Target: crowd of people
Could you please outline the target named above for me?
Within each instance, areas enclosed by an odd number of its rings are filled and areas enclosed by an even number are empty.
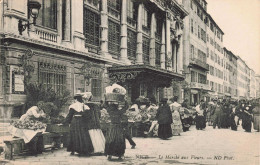
[[[194,107],[189,106],[188,100],[184,100],[182,104],[178,103],[178,96],[168,99],[163,97],[157,105],[155,97],[145,97],[141,96],[137,98],[133,105],[129,106],[126,97],[126,92],[122,89],[116,88],[112,91],[116,93],[123,91],[124,99],[120,101],[115,101],[107,100],[98,104],[91,102],[92,94],[87,92],[74,95],[74,102],[69,107],[69,112],[62,124],[70,126],[69,138],[68,142],[67,151],[73,155],[76,153],[80,156],[89,156],[95,154],[106,155],[110,161],[114,155],[120,159],[124,156],[126,147],[125,140],[126,138],[134,150],[136,145],[131,136],[129,128],[129,122],[133,122],[140,123],[139,130],[145,136],[155,136],[165,140],[173,136],[180,136],[182,132],[188,131],[191,125],[195,124],[197,130],[202,130],[211,125],[214,129],[229,128],[236,131],[239,124],[247,132],[252,132],[252,122],[255,130],[259,131],[260,105],[260,99],[256,100],[242,100],[236,101],[228,99],[213,99],[209,102],[201,100],[199,104]],[[38,105],[29,109],[27,113],[21,117],[21,121],[31,116],[40,117],[45,117],[44,112],[41,107],[41,101]],[[101,113],[104,109],[109,116],[109,126],[105,133],[101,129]]]

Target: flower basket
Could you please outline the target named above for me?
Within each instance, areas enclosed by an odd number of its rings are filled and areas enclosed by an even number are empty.
[[[46,132],[61,133],[68,133],[70,128],[69,127],[68,125],[63,125],[51,124],[47,124],[46,131]]]
[[[148,136],[144,134],[144,132],[148,132],[151,125],[150,122],[145,123],[141,122],[135,122],[133,128],[133,136],[138,137],[144,137]]]
[[[125,95],[118,93],[108,93],[106,94],[105,95],[105,99],[106,101],[117,102],[121,102],[125,101],[124,97],[125,99]]]

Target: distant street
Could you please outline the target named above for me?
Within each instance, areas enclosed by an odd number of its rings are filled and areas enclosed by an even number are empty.
[[[247,133],[242,130],[241,126],[238,127],[238,131],[233,131],[229,129],[213,129],[211,126],[202,131],[196,130],[193,125],[190,131],[182,133],[181,136],[175,136],[168,140],[161,140],[158,138],[133,138],[137,145],[135,150],[131,148],[127,140],[127,148],[125,152],[125,160],[119,161],[115,158],[109,162],[105,156],[96,156],[86,157],[70,156],[70,153],[63,149],[57,150],[52,153],[50,152],[46,152],[36,157],[32,156],[22,157],[17,157],[16,160],[3,162],[1,161],[2,164],[38,164],[59,164],[63,165],[76,164],[85,164],[83,165],[92,164],[140,164],[144,165],[149,164],[207,164],[246,165],[259,165],[260,161],[259,153],[260,147],[260,133],[258,132],[252,131],[252,133]]]

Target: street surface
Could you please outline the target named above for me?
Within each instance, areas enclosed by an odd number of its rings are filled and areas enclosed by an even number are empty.
[[[253,130],[251,134],[243,131],[240,124],[237,131],[233,131],[229,129],[214,129],[210,126],[207,126],[205,130],[196,130],[193,125],[189,132],[184,132],[179,136],[175,136],[167,140],[162,140],[158,138],[133,138],[137,145],[135,149],[131,149],[130,144],[126,140],[127,148],[125,152],[125,158],[119,162],[115,156],[112,161],[108,161],[106,157],[104,156],[78,157],[77,155],[71,156],[69,152],[66,152],[65,148],[51,152],[49,151],[37,156],[20,156],[15,158],[17,159],[10,161],[4,160],[0,161],[0,164],[15,165],[31,164],[42,165],[69,165],[74,164],[79,165],[119,164],[129,165],[134,164],[146,165],[151,164],[183,164],[188,165],[192,164],[199,165],[209,165],[213,164],[226,165],[259,165],[260,161],[260,133]]]

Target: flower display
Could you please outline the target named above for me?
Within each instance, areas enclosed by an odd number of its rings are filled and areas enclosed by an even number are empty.
[[[17,120],[19,121],[15,121],[10,124],[15,127],[20,129],[24,129],[35,130],[42,129],[46,128],[47,125],[39,121],[35,120]]]
[[[103,109],[99,112],[101,112],[101,116],[100,119],[102,123],[110,123],[111,122],[110,117],[106,109]]]

